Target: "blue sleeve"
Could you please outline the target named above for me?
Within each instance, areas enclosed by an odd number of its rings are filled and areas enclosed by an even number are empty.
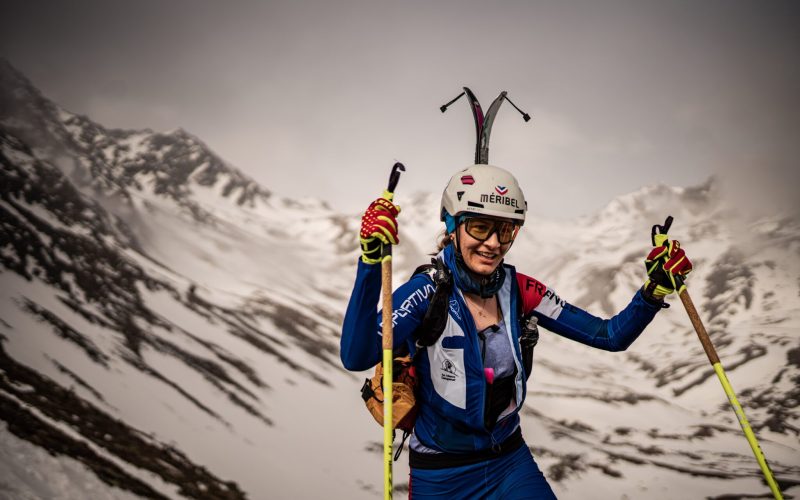
[[[631,301],[621,312],[609,319],[602,319],[568,303],[564,303],[564,306],[556,318],[534,311],[539,320],[539,324],[543,327],[562,336],[590,346],[609,351],[622,351],[627,349],[638,337],[660,309],[660,305],[645,301],[639,289],[633,297]]]
[[[382,359],[382,315],[377,308],[380,297],[381,281],[381,265],[364,264],[359,258],[356,279],[344,318],[340,348],[340,357],[345,368],[352,371],[361,371],[373,367]],[[427,276],[419,274],[414,276],[393,292],[393,344],[395,348],[408,341],[421,322],[427,310],[430,298],[434,290],[432,282]]]

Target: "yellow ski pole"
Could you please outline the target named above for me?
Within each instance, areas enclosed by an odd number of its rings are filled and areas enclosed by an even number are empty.
[[[393,461],[393,416],[392,412],[393,392],[392,388],[393,378],[393,329],[392,316],[393,312],[392,299],[392,246],[387,244],[382,247],[381,269],[382,273],[382,332],[383,370],[384,420],[383,424],[384,436],[384,498],[388,500],[392,499],[393,489],[392,469]],[[395,188],[399,179],[401,171],[405,171],[405,167],[398,162],[393,165],[387,189],[383,194],[384,199],[392,201]]]
[[[717,353],[692,301],[687,288],[681,276],[675,276],[678,294],[685,308],[708,358],[721,383],[730,403],[769,487],[776,500],[783,500],[782,494],[756,438],[723,368]],[[652,234],[655,245],[655,234],[667,234],[674,218],[668,216],[663,226],[657,225],[653,226]]]

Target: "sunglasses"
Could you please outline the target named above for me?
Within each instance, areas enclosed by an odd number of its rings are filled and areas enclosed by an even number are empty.
[[[473,238],[479,241],[486,241],[496,232],[500,244],[507,244],[512,242],[515,238],[521,226],[514,222],[483,218],[466,218],[464,222],[464,226],[467,233]]]

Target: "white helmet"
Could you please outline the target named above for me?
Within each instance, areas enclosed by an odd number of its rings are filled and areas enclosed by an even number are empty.
[[[476,164],[456,173],[449,181],[442,195],[441,208],[441,220],[448,222],[445,217],[449,215],[454,218],[465,213],[470,213],[511,219],[519,221],[520,225],[524,224],[527,204],[517,181],[513,175],[504,169],[490,165]],[[449,222],[448,227],[448,233],[454,229]]]

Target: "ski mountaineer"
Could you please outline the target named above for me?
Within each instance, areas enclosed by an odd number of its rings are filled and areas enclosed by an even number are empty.
[[[410,498],[444,498],[551,499],[555,496],[522,437],[519,413],[526,396],[525,350],[520,347],[521,316],[534,315],[542,328],[580,343],[608,351],[625,351],[664,306],[664,297],[675,290],[674,275],[685,276],[693,267],[676,240],[654,248],[645,259],[648,278],[624,309],[608,320],[596,317],[558,297],[550,287],[504,263],[504,258],[525,220],[527,202],[515,178],[506,170],[481,163],[454,174],[445,189],[441,200],[441,219],[447,228],[436,257],[452,272],[453,284],[445,328],[432,346],[415,348],[415,332],[425,315],[435,284],[427,273],[416,274],[393,292],[394,349],[406,344],[413,354],[419,382],[417,393],[418,413],[409,443]],[[398,243],[397,217],[401,208],[381,197],[369,205],[362,219],[360,235],[362,254],[344,321],[341,342],[341,359],[347,370],[360,371],[374,367],[381,359],[381,316],[376,312],[381,286],[380,246]]]

